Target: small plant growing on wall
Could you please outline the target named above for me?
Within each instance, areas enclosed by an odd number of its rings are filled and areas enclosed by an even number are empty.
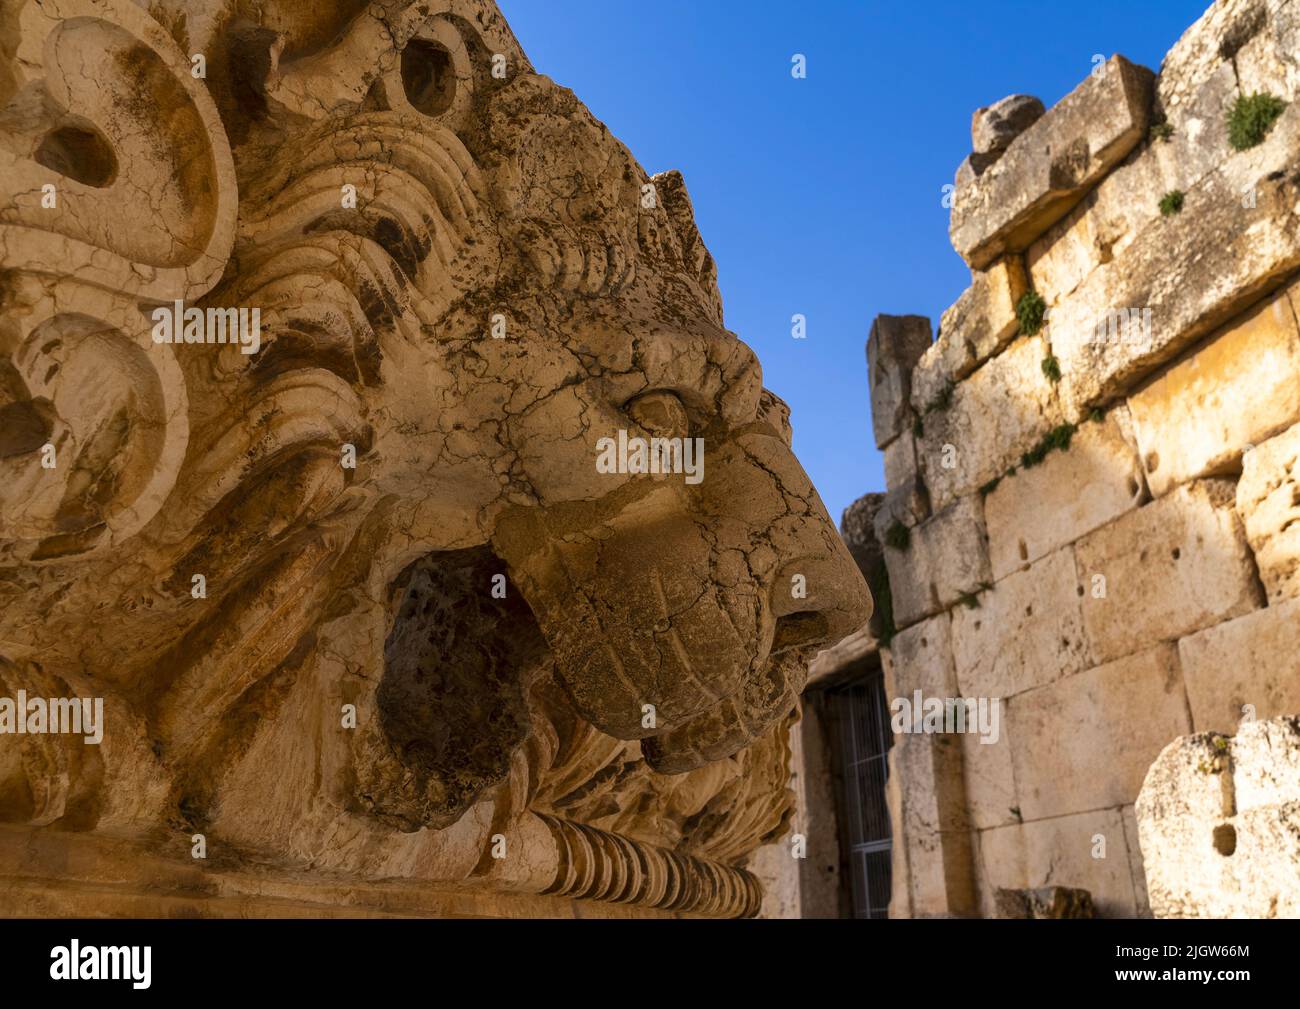
[[[1055,384],[1060,382],[1062,375],[1059,359],[1050,353],[1049,355],[1042,360],[1041,365],[1042,371],[1049,381]]]
[[[897,631],[892,612],[892,593],[886,568],[882,563],[869,583],[875,607],[872,618],[872,623],[878,630],[878,642],[885,647],[890,644]]]
[[[1179,213],[1183,206],[1185,194],[1180,190],[1172,190],[1164,195],[1159,202],[1159,208],[1162,216],[1169,216]]]
[[[1070,423],[1066,423],[1057,426],[1044,435],[1034,447],[1021,455],[1021,469],[1028,469],[1040,464],[1051,451],[1058,450],[1063,451],[1068,450],[1072,439],[1077,430],[1077,425]]]
[[[1276,96],[1265,93],[1257,93],[1247,96],[1238,96],[1228,118],[1229,140],[1233,148],[1239,151],[1253,147],[1261,143],[1286,106],[1286,102]]]
[[[1150,126],[1149,137],[1152,142],[1168,142],[1174,133],[1173,125],[1163,120]]]
[[[933,401],[925,406],[924,416],[936,411],[946,410],[951,406],[953,394],[955,387],[954,383],[949,379],[936,395]]]
[[[884,539],[886,545],[896,550],[906,550],[910,544],[910,530],[901,522],[896,519],[886,531]]]
[[[1023,335],[1034,336],[1040,331],[1046,310],[1046,305],[1043,299],[1036,291],[1026,291],[1016,303],[1016,314],[1019,325],[1019,332]]]

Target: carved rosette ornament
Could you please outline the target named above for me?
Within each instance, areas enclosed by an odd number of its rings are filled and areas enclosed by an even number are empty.
[[[187,0],[0,0],[0,767],[0,848],[25,854],[0,874],[43,901],[0,911],[59,906],[61,888],[96,883],[108,914],[140,909],[124,859],[155,858],[179,879],[198,866],[215,891],[191,913],[228,913],[216,894],[240,894],[239,913],[275,912],[265,895],[289,889],[324,913],[393,889],[454,894],[485,913],[564,913],[562,898],[715,916],[756,914],[762,892],[743,862],[790,822],[788,725],[812,653],[863,625],[871,608],[865,586],[791,450],[786,408],[763,387],[755,355],[724,327],[715,274],[679,174],[650,177],[571,93],[535,72],[488,0],[307,4]],[[18,699],[100,699],[102,742],[59,731],[18,731]],[[660,473],[597,464],[609,443],[677,446]],[[60,883],[47,868],[76,847],[83,876]],[[703,448],[694,476],[679,467],[682,446]]]

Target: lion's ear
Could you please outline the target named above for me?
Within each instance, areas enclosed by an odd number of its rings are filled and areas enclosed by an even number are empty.
[[[677,237],[685,270],[699,285],[707,300],[715,321],[719,326],[723,325],[722,301],[717,281],[717,271],[715,261],[704,243],[696,225],[693,206],[682,175],[678,170],[671,170],[653,176],[652,181]]]
[[[291,111],[317,120],[341,114],[357,107],[416,113],[458,133],[470,123],[477,101],[491,88],[532,69],[514,37],[494,8],[484,16],[480,5],[457,0],[426,0],[378,17],[367,11],[353,20],[338,43],[326,51],[302,56],[273,66],[266,89],[269,99]],[[467,13],[473,8],[481,15],[472,21]]]

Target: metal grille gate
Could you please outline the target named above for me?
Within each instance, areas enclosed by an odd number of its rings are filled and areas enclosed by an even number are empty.
[[[864,678],[827,693],[839,753],[846,848],[849,863],[854,916],[861,918],[887,918],[891,888],[891,857],[892,833],[886,801],[887,756],[892,740],[882,672],[878,667]]]

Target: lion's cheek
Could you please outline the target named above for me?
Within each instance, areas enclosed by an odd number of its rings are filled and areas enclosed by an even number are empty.
[[[771,633],[763,633],[764,607],[758,587],[748,580],[723,584],[716,580],[718,550],[707,529],[691,517],[669,510],[677,496],[667,487],[627,504],[621,512],[587,528],[566,530],[566,520],[580,525],[579,506],[521,513],[516,520],[503,522],[493,545],[510,566],[512,577],[521,587],[552,650],[562,681],[579,712],[600,729],[620,738],[639,738],[660,733],[706,710],[739,689],[765,652]],[[589,519],[595,506],[587,505]]]

